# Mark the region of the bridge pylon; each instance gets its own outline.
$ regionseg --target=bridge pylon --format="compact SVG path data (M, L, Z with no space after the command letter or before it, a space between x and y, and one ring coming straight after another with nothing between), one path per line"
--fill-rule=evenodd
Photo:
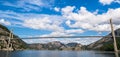
M117 52L118 52L117 43L116 44L116 39L115 36L116 38L115 34L114 29L112 22L112 19L110 19L110 22L112 34L113 39L114 51Z

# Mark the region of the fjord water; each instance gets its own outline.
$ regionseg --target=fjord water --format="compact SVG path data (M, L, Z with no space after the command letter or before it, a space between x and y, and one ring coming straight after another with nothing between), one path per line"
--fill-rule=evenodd
M13 52L0 51L0 57L116 57L114 53L115 52L108 52L94 51L59 51L55 50L57 51L42 50L25 50L21 51L11 51Z

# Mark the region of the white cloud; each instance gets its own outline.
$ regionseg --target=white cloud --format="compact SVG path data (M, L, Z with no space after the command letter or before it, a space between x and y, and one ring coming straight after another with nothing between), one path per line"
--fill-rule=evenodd
M29 44L36 43L46 43L54 41L55 41L59 40L57 39L51 38L53 39L48 38L46 39L31 39L23 40Z
M98 1L104 5L109 5L113 2L118 3L120 4L120 0L100 0Z
M60 10L60 8L56 7L53 9L57 12L61 11Z
M6 25L11 25L11 23L3 19L0 19L0 23Z
M73 12L74 9L75 11L75 7L73 6L68 6L66 7L61 9L62 11L60 12L64 15L60 16L56 15L38 14L29 13L27 14L26 12L26 14L11 12L13 11L4 11L6 12L0 11L1 16L0 17L2 16L3 17L10 18L11 20L14 19L12 20L16 19L20 21L21 22L9 22L12 24L14 23L16 26L16 24L26 27L34 29L45 30L55 31L52 34L51 32L52 35L56 34L60 34L64 35L63 34L67 35L70 34L66 32L65 27L62 26L62 25L65 21L65 25L67 25L72 28L75 28L87 30L99 31L97 32L102 31L110 31L109 19L112 18L113 20L113 21L115 28L116 29L120 27L120 22L119 24L120 20L119 21L120 17L120 8L113 9L109 9L106 13L98 14L98 12L97 14L98 10L94 12L92 12L88 11L85 7L80 7L80 8L77 12ZM77 31L76 29L70 30L69 29L67 30L71 32L71 33L76 30ZM7 20L6 18L5 20ZM73 21L75 22L72 22Z
M111 29L110 28L110 24L101 24L103 25L98 25L93 28L92 29L92 30L99 31L110 31Z
M23 13L25 14L19 13L18 13L10 11L7 11L3 12L5 11L0 11L1 16L0 17L1 19L3 17L8 18L4 20L10 19L8 20L12 20L11 23L12 24L16 25L15 26L19 25L20 26L26 27L34 29L43 30L58 31L63 31L64 29L61 25L65 19L61 16L55 15L40 14L28 13ZM16 20L18 21L13 21Z
M50 17L46 16L47 17L39 18L34 18L26 20L24 20L23 26L30 28L42 30L46 30L55 31L63 31L64 29L64 28L60 26L62 22L62 20L57 20L59 19L54 20L56 19L51 19ZM54 18L54 17L53 16L53 18Z
M19 8L23 9L23 11L28 11L35 10L39 10L40 12L41 7L48 8L52 7L51 6L54 2L54 0L49 0L51 1L47 0L20 0L16 1L13 3L6 1L1 4L12 7Z
M75 7L74 6L70 7L72 6L66 6L66 7L61 9L63 14L67 14L66 15L70 13L72 13L72 11L73 11Z
M115 0L100 0L98 1L104 5L108 4L109 5L110 4Z
M21 14L17 13L17 14L13 12L4 12L7 16L8 13L11 14L9 13L13 14L12 19L13 17L13 16L19 20L20 20L23 22L18 25L22 25L29 28L42 30L42 29L46 30L50 30L53 31L49 34L44 34L40 36L75 36L75 33L79 33L78 34L85 32L83 30L79 29L69 29L65 30L65 28L61 26L62 23L66 21L67 20L63 20L66 19L61 16L52 15L40 14ZM24 40L25 42L30 43L45 43L53 41L60 41L64 43L75 42L77 42L83 44L88 44L94 42L95 40L94 41L90 41L90 39L86 40L87 39L79 39L81 40L77 39L71 39L61 38L61 40L59 39L55 39L51 38L53 39L40 39L28 40ZM67 23L71 25L71 21L70 22L69 18L67 22L69 22ZM86 27L90 28L89 27L89 26L86 25ZM73 20L72 18L71 20ZM16 17L17 16L19 17Z
M113 22L115 26L115 30L116 29L119 27L120 29L119 25L120 27L120 22L119 24L120 20L120 15L119 11L120 13L120 8L113 9L109 9L106 13L98 14L96 13L95 15L94 12L92 12L88 11L85 7L80 7L80 10L77 12L73 12L74 8L75 7L70 6L72 7L69 6L69 8L73 8L72 9L68 9L68 7L62 8L65 10L63 12L62 10L63 16L64 17L67 19L66 23L69 27L74 28L80 28L88 30L99 31L110 31L110 27L109 20L111 17L113 20ZM75 21L73 24L72 21Z
M56 36L54 37L59 36L75 36L75 34L80 34L84 32L82 29L70 29L66 30L64 29L61 31L58 30L56 31L51 32L53 33L41 35L41 37L46 37L53 36L51 37Z
M58 31L53 32L49 34L40 35L42 36L40 37L44 37L48 36L46 37L53 36L51 37L56 36L54 37L59 36L74 36L76 32L77 33L80 34L84 32L83 30L79 29L70 29L70 30Z
M49 34L40 35L43 37L49 37L49 36L53 37L56 36L54 37L59 36L71 36L73 34L69 34L64 32L56 31L57 32L53 32Z
M17 13L9 11L0 11L1 16L0 17L5 17L9 19L10 18L11 20L15 19L20 21L19 23L17 22L11 22L5 21L8 19L0 20L0 23L9 24L14 23L20 25L24 27L33 28L31 29L45 30L49 30L52 32L48 34L44 34L40 36L72 36L76 35L75 33L81 34L79 33L84 33L84 31L89 30L101 32L102 31L110 31L109 19L112 18L113 20L113 24L114 22L115 29L118 28L120 28L120 8L113 9L109 9L107 12L100 14L96 13L98 12L98 10L94 12L91 12L86 9L88 8L82 7L80 7L80 9L78 11L74 12L75 8L74 6L68 6L66 7L58 10L61 10L62 16L55 15L41 14L27 13L21 14L23 13ZM64 25L62 24L67 25L71 28L69 29L65 29ZM89 43L84 40L82 41L79 42L87 43ZM69 41L67 42L73 41L73 39ZM49 42L49 40L44 41L47 42ZM65 42L67 41L62 41ZM33 42L35 42L34 40ZM75 28L77 29L74 29Z
M85 32L81 29L69 29L71 30L67 30L64 32L69 33L81 33Z

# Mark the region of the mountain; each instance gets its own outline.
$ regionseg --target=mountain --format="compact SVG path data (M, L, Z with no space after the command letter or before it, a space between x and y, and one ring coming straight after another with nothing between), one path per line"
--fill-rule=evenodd
M39 43L33 44L29 44L29 47L32 49L45 50L81 50L81 46L83 45L76 43L71 43L65 44L58 41L55 41L51 42L43 44Z
M103 37L103 38L87 46L87 49L100 50L113 51L114 49L113 42L113 38L109 38ZM117 46L119 46L116 48L120 49L120 37L116 37ZM116 36L120 36L120 28L114 31ZM111 33L106 36L112 36L112 33Z
M82 45L78 43L68 43L67 45L70 50L82 50Z
M0 50L7 50L8 44L8 42L10 31L8 28L0 24ZM26 49L27 48L27 44L23 41L17 36L13 34L13 38L15 39L11 40L11 43L13 44L9 44L9 46L10 48L8 49L13 50L19 50Z
M78 43L68 43L67 46L72 47L74 47L78 45Z
M65 48L65 45L58 41L55 41L51 42L42 44L40 43L29 44L29 46L32 50L33 49L46 50L59 50L63 45Z

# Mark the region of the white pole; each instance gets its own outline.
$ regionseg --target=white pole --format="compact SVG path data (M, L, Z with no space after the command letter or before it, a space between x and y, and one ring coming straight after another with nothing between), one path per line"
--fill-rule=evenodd
M110 19L110 23L111 27L112 35L114 41L113 46L114 44L114 51L117 52L118 52L116 40L115 35L114 28L112 23L112 19Z

